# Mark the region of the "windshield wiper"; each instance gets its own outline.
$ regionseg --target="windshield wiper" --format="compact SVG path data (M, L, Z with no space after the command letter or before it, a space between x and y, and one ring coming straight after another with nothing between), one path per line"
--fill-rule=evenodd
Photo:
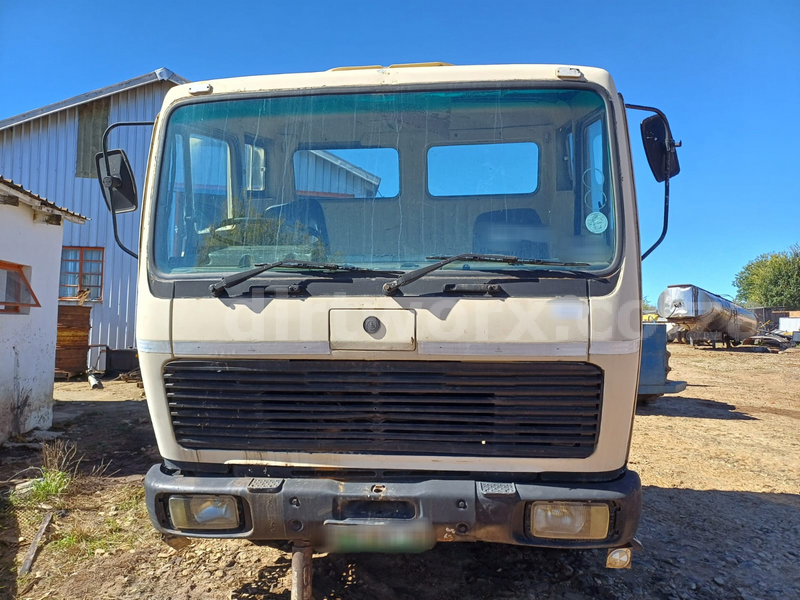
M349 265L344 265L333 263L324 263L290 260L256 264L255 268L224 277L219 281L209 286L210 293L216 297L221 296L226 289L242 283L269 270L277 268L287 268L295 270L315 270L382 273L393 275L398 271L383 271Z
M415 281L436 270L456 261L475 262L490 262L512 264L526 264L552 266L561 266L570 267L589 266L589 263L551 261L542 259L525 259L514 256L487 254L478 254L466 253L452 256L426 256L427 260L439 260L436 263L408 272L393 280L383 285L384 294L391 295L401 287Z

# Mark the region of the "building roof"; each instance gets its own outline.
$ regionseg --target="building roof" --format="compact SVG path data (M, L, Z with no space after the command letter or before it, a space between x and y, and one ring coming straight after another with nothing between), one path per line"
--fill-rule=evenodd
M176 85L188 83L190 81L165 68L160 68L152 72L109 86L20 114L0 121L0 130L49 115L53 113L77 106L157 81L169 81Z
M310 150L310 153L319 157L333 164L338 167L348 171L371 184L377 186L381 183L381 178L374 174L369 172L346 160L327 151L321 150Z
M10 180L6 179L0 175L0 205L5 204L10 204L17 205L21 202L40 212L60 216L69 221L80 224L84 223L89 218L57 205L35 194Z

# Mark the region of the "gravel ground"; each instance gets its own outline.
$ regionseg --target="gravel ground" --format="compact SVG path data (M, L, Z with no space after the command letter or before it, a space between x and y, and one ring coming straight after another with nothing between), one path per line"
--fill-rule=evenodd
M441 544L426 553L415 555L322 555L315 558L315 597L319 600L400 599L443 600L512 599L735 599L800 598L800 442L797 435L800 416L800 351L771 354L699 349L672 345L672 378L689 381L688 389L678 396L664 398L638 411L629 465L640 473L644 486L644 510L638 537L645 548L636 554L631 571L605 570L603 552L570 552L475 544ZM259 599L288 598L289 556L278 550L238 541L195 542L177 551L163 544L143 516L139 480L157 454L139 389L130 384L110 383L103 392L89 391L85 383L57 384L58 410L67 436L79 443L89 465L110 458L117 473L74 490L65 500L69 509L57 516L50 539L37 556L33 575L5 586L9 598L176 599ZM78 526L100 529L110 516L124 525L107 546L77 554L65 552L58 542ZM0 539L3 572L11 572L29 544L13 542L16 536L29 539L30 523L8 521ZM6 473L36 459L21 453L3 459Z

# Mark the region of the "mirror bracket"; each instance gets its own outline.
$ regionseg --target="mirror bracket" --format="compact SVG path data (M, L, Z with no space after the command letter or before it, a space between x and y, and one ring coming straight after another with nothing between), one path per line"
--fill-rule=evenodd
M662 231L656 242L641 255L641 261L647 258L663 241L668 231L669 215L670 174L672 171L671 160L673 156L677 156L675 149L682 146L681 140L676 142L672 136L667 117L662 111L654 107L630 104L624 104L627 109L640 110L657 114L664 121L666 138L663 143L666 147L664 181L665 188L664 195L664 207Z
M117 189L121 187L121 181L119 177L109 176L104 176L102 183L104 187L112 189ZM105 166L108 168L108 165ZM107 156L106 159L107 162Z
M102 177L101 184L105 189L104 194L108 199L112 220L113 231L116 243L124 252L138 260L138 255L123 244L119 237L116 212L113 202L109 201L112 198L111 191L122 187L122 182L119 177L108 175L111 172L109 162L108 139L109 135L112 130L118 127L143 126L154 126L154 121L131 121L127 122L120 122L110 125L105 131L102 137L102 148L104 165L106 175Z

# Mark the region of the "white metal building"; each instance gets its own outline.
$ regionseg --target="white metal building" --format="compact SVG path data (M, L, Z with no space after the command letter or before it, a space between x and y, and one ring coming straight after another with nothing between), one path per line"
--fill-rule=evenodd
M53 374L55 361L58 302L58 279L64 222L77 226L85 222L85 217L47 201L0 175L0 444L10 436L38 428L48 429L52 420Z
M164 96L171 87L188 81L164 68L144 75L0 121L0 173L55 203L92 219L86 225L79 227L69 222L65 223L58 301L71 304L80 289L88 290L93 303L90 344L104 344L114 349L135 347L136 261L119 249L114 241L110 218L96 177L95 154L100 150L102 134L109 124L121 121L153 121L159 112ZM152 130L148 127L117 128L110 136L109 148L124 148L129 158L139 186L143 183ZM119 216L120 239L130 248L137 248L140 216L139 211ZM92 349L88 366L92 366L98 361L99 349Z

